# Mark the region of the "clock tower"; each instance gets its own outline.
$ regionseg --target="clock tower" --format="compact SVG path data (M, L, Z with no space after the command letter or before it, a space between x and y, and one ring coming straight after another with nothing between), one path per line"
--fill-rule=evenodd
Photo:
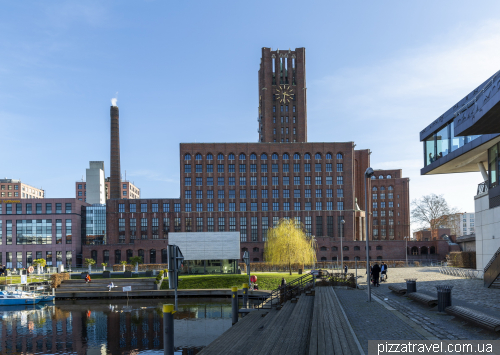
M293 50L279 50L273 51L269 48L263 47L259 74L259 103L258 122L259 142L278 142L282 143L293 142L307 142L307 111L305 69L305 48L297 48Z

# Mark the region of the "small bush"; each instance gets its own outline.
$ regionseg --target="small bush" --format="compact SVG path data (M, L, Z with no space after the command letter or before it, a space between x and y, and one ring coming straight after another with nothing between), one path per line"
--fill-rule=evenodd
M450 252L446 257L449 266L460 268L467 268L476 269L476 252Z
M64 272L62 273L52 274L51 277L51 287L53 288L57 288L64 280L68 280L70 279L70 275L68 272Z

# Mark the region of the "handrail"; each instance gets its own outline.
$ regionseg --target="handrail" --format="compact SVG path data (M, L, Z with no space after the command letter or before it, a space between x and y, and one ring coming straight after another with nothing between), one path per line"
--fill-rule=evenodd
M295 294L297 290L303 288L314 279L314 275L310 272L296 279L292 280L289 284L282 287L281 286L271 291L271 294L265 300L255 307L259 309L267 308L271 308L275 305L280 304L284 302L288 299L291 294ZM279 301L276 304L275 301ZM269 305L269 307L265 306Z
M490 287L491 285L497 278L500 274L500 247L495 253L488 263L484 269L484 286L486 287Z

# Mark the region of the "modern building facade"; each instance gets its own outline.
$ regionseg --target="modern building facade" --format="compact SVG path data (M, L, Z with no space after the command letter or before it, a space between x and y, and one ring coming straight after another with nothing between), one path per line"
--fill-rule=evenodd
M461 172L481 172L482 180L478 174L479 183L475 198L475 210L474 229L476 237L476 253L477 269L485 271L485 282L493 276L489 274L495 269L494 279L499 274L500 266L500 238L494 234L500 229L500 187L498 183L499 169L499 157L500 125L498 119L498 114L500 110L500 70L469 93L451 108L420 132L420 139L423 143L424 153L424 166L421 170L421 175L438 174L447 174Z
M82 207L88 205L76 199L44 199L43 202L37 199L22 199L6 202L0 201L0 264L10 268L29 267L35 259L45 258L48 266L57 266L61 264L75 266L82 263L76 259L81 253L82 244L81 235Z
M45 191L41 188L39 189L33 186L24 183L20 180L9 179L5 178L6 179L0 179L0 198L2 199L6 198L27 199L40 199L45 197Z
M410 224L409 207L410 203L409 196L409 178L402 178L402 169L394 169L390 170L375 170L375 174L371 177L372 213L372 234L374 240L404 240L405 237L411 236L410 231Z

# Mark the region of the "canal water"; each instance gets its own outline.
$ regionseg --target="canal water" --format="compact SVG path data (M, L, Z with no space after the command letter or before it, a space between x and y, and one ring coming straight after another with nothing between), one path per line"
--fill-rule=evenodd
M173 299L129 299L121 300L95 300L61 301L43 306L0 306L0 354L93 354L97 355L110 354L163 354L163 325L162 304L173 303ZM178 300L178 311L174 316L176 354L194 355L225 331L231 327L231 302L229 298L210 299L204 298L191 298Z

